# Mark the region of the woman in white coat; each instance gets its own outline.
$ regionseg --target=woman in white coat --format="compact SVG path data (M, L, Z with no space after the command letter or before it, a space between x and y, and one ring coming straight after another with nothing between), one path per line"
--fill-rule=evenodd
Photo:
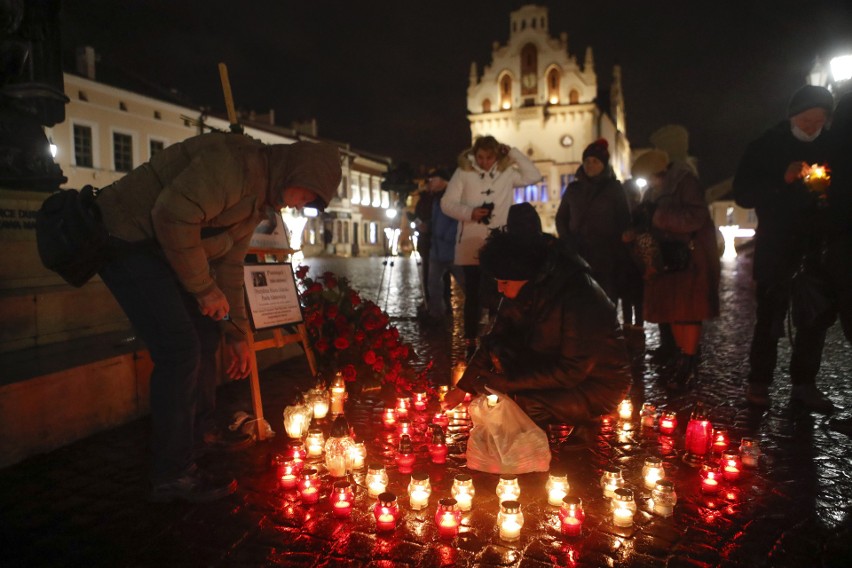
M492 135L476 138L474 145L460 155L458 168L450 180L441 202L442 212L459 221L456 242L454 264L463 267L465 296L464 315L464 334L470 355L475 347L480 313L480 275L478 254L490 230L506 225L509 207L514 203L514 188L540 182L542 175L534 164L519 150L500 143Z

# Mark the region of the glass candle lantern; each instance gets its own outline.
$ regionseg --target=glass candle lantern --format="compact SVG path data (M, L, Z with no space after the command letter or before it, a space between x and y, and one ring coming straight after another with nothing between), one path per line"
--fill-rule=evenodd
M646 402L645 404L644 402L640 411L640 422L642 428L652 428L655 426L656 418L656 408L654 404Z
M409 414L409 410L412 405L410 397L398 397L396 403L395 409L397 418L407 418Z
M454 478L453 485L451 489L451 493L453 497L457 502L459 510L465 512L471 510L473 497L475 496L475 490L471 476L466 474L457 474Z
M520 498L521 490L518 481L517 475L511 474L501 474L496 489L496 493L499 501L516 501Z
M435 519L435 523L438 529L439 537L443 539L452 539L458 535L461 522L461 512L455 499L451 498L440 499L436 512Z
M499 529L499 536L503 541L511 542L519 540L520 536L520 532L524 523L524 517L521 511L520 502L513 500L509 500L500 502L500 511L497 517L497 522Z
M628 398L626 398L620 402L618 406L618 411L619 419L623 421L630 421L632 417L633 411L633 406L632 401Z
M313 417L318 420L324 419L327 415L329 410L329 398L328 391L324 388L318 386L306 392L306 402L312 409Z
M632 490L624 488L617 488L614 492L612 503L613 524L618 527L629 527L633 525L635 513L637 509Z
M447 447L445 434L443 430L440 426L433 426L433 433L431 441L428 446L428 450L430 455L431 461L436 464L445 464L448 453L448 447Z
M333 515L340 518L350 517L354 500L354 494L351 483L347 481L338 481L333 484L333 488L330 497Z
M389 429L389 430L394 428L396 423L396 413L393 407L385 408L382 414L382 422L385 428Z
M428 474L419 472L412 475L409 483L408 490L410 501L410 508L415 511L421 510L427 507L431 491L431 486Z
M308 430L307 436L305 440L305 444L307 448L307 453L308 457L319 457L322 455L325 441L325 438L321 429L317 428L313 428Z
M685 449L684 462L693 466L698 466L703 462L710 446L712 425L705 415L703 404L700 401L696 403L687 426L685 437Z
M433 416L432 420L432 424L439 426L444 429L448 428L449 424L449 418L445 412L439 411Z
M427 393L422 391L413 393L413 405L414 409L418 411L422 411L426 410L428 399Z
M562 501L559 513L560 525L560 530L563 535L568 536L579 536L582 530L582 526L585 519L585 514L582 505L582 501L580 497L565 496Z
M657 482L665 477L665 472L661 458L652 456L645 459L644 465L642 469L642 475L645 488L649 490L653 490Z
M377 532L387 532L395 530L399 514L399 510L396 495L390 492L384 492L379 495L373 509L374 516L376 520L376 528Z
M617 466L612 466L604 469L603 474L600 480L600 484L605 498L613 498L615 490L624 487L624 481L621 468Z
M563 504L563 498L569 493L569 484L567 478L567 473L560 471L551 471L545 487L548 497L548 505L559 507Z
M333 477L342 477L346 475L347 460L349 455L350 448L354 445L354 441L350 437L349 427L348 423L343 415L338 415L333 422L329 437L325 443L325 464L329 474Z
M345 381L341 372L338 371L335 376L330 388L330 410L331 414L336 416L344 413L344 407L347 395Z
M295 460L302 462L307 459L307 451L304 444L301 440L291 440L288 444L286 455Z
M651 496L652 507L655 514L664 517L672 516L674 507L677 502L677 497L673 483L668 480L659 480L656 484Z
M285 430L290 438L295 439L299 439L303 437L307 431L313 414L312 408L300 401L286 407L283 412L283 420Z
M356 471L364 468L366 460L366 448L364 443L357 443L353 441L352 445L348 450L346 462L346 467L348 471Z
M711 452L717 455L720 455L729 448L729 439L727 430L720 428L713 428L711 435Z
M400 441L395 459L399 472L403 474L410 474L412 473L415 460L415 456L410 437L407 435L403 435Z
M664 411L661 414L659 422L659 433L666 436L671 436L674 432L677 426L676 412Z
M722 453L720 461L723 477L728 481L733 482L738 480L740 476L742 468L742 464L740 457L736 451L729 450Z
M397 422L397 431L400 436L404 435L413 436L413 428L412 423L409 419L405 418L400 418Z
M701 480L701 492L707 494L714 494L718 492L720 488L720 478L722 477L717 466L710 464L703 464L700 474Z
M373 464L369 465L365 480L369 495L375 497L386 491L389 480L385 468L380 464Z
M744 467L753 468L757 468L760 454L758 442L756 439L748 437L744 437L741 439L740 450L740 458Z
M279 478L279 483L282 488L286 490L290 490L294 489L298 486L299 476L301 472L301 464L304 462L298 462L293 459L282 459L277 466L277 470Z
M298 486L302 503L307 504L314 504L319 501L321 482L317 470L313 468L303 469L301 479Z

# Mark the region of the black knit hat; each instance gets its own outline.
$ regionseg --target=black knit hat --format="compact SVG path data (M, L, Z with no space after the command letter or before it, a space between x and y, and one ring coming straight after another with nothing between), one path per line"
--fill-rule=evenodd
M605 138L600 138L585 148L581 158L584 160L589 157L595 157L604 164L608 164L610 157L608 149L608 142Z
M542 230L542 226L540 218L534 206L528 202L524 202L510 206L507 218L506 229L509 233L516 234L541 234Z
M834 102L833 97L830 91L823 87L812 85L805 85L796 91L791 98L788 107L787 117L792 117L797 115L812 108L822 108L830 115L834 107Z
M449 172L445 169L441 168L433 168L428 171L425 177L427 180L433 177L437 177L449 182L451 176Z
M491 231L479 253L479 261L483 273L498 280L511 280L516 281L533 280L540 272L544 266L548 256L546 238L540 233L516 233L507 231L505 227Z

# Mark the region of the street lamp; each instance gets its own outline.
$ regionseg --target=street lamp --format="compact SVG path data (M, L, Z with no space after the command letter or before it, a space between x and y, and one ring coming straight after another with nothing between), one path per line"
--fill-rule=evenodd
M830 67L833 81L836 83L847 81L852 77L852 54L843 55L835 57L830 60Z

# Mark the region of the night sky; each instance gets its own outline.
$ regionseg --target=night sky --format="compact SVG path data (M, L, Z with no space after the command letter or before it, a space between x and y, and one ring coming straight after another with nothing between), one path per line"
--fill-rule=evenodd
M273 0L63 0L63 56L70 65L75 46L91 45L100 53L102 69L120 68L153 88L174 89L189 101L225 113L216 63L227 62L236 106L262 113L274 108L278 124L316 116L321 137L352 143L352 147L418 165L453 164L457 153L471 142L466 113L466 92L471 61L481 69L489 63L492 42L507 43L510 13L524 2L504 0L481 2L430 0L299 1ZM790 93L803 83L815 57L852 51L852 2L817 0L706 1L565 0L548 2L551 37L567 31L570 51L581 63L587 46L593 47L599 84L608 89L613 64L621 64L627 116L627 134L634 149L647 146L650 132L671 121L685 125L691 133L691 153L697 157L703 181L709 186L732 175L746 143L783 116Z

